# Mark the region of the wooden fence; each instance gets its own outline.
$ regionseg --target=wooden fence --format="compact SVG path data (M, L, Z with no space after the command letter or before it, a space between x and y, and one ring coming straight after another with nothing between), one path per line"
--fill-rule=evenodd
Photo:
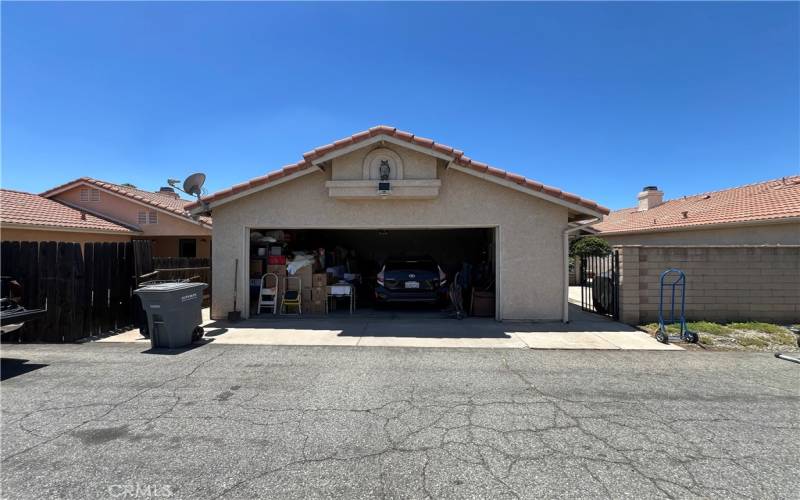
M1 250L2 275L16 279L23 286L22 305L28 309L48 308L43 317L27 322L21 329L3 336L3 341L30 342L68 342L129 327L134 321L133 293L137 268L148 264L150 244L139 244L135 250L133 243L86 243L83 249L79 243L2 241Z

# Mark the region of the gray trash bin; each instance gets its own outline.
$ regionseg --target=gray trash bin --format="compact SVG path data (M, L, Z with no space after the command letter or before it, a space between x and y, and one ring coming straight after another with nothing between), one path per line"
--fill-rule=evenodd
M149 285L133 291L141 300L143 309L146 313L151 343L152 348L180 348L191 344L193 340L193 332L202 324L202 293L208 284L202 283L186 282L188 283L164 283Z

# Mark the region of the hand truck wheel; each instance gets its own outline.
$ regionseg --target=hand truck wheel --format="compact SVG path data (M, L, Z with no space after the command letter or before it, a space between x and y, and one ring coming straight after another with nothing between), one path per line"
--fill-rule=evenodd
M684 341L685 341L689 343L698 343L699 339L698 333L687 331L684 334Z
M657 341L666 344L668 343L668 337L664 331L660 330L656 333L655 337Z

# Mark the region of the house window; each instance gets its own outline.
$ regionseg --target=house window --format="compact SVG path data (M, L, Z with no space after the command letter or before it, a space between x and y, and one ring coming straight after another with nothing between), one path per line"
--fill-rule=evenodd
M158 222L157 211L139 211L138 214L137 220L139 224L157 224Z
M88 201L97 202L100 200L100 194L98 189L90 188L84 188L80 190L80 201L85 202L90 202Z
M179 239L179 257L192 258L196 258L196 239Z

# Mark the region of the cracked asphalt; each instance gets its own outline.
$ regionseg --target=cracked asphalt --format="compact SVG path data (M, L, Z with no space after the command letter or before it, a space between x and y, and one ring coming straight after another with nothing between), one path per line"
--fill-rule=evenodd
M4 345L2 395L2 498L10 498L520 498L797 498L800 490L800 421L800 365L753 353L559 351L206 345L175 355L144 353L141 345L84 344L80 345Z

